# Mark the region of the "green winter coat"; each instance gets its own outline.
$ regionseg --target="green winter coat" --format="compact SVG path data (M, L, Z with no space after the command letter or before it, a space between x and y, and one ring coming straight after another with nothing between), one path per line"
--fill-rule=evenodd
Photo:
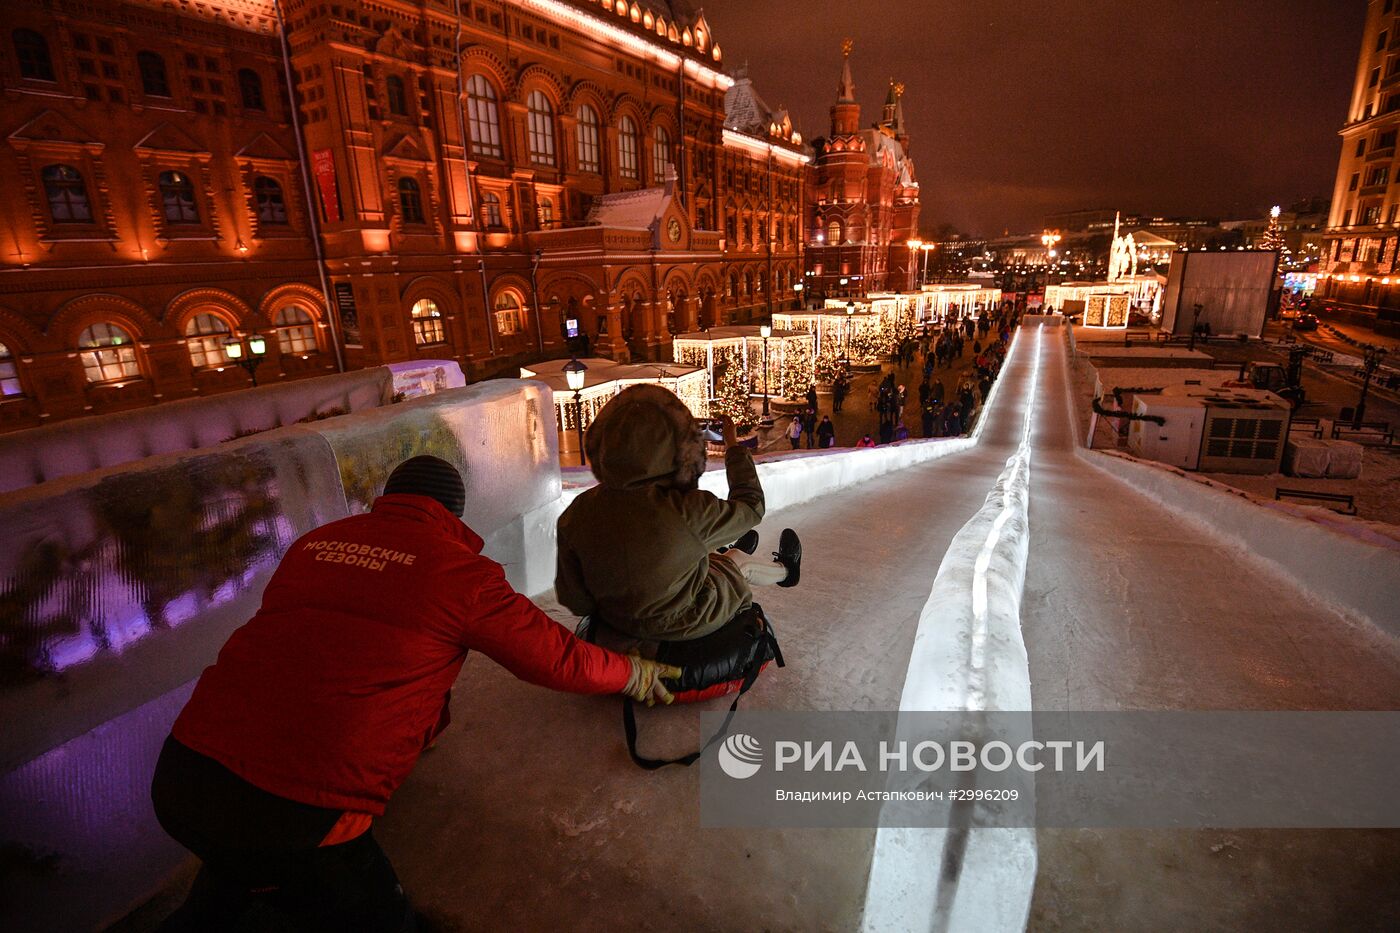
M752 593L734 562L714 550L730 543L758 524L764 513L763 494L749 449L735 446L725 453L730 496L724 500L695 486L704 468L704 442L692 415L674 394L658 386L643 384L626 389L605 406L589 428L584 446L598 485L581 493L559 518L556 595L563 605L580 616L591 616L624 633L643 639L688 640L710 634L751 603Z

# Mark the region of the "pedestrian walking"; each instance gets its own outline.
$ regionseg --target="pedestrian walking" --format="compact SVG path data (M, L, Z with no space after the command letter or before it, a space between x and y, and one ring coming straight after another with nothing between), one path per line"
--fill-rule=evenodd
M806 449L813 449L814 445L814 437L817 421L816 412L815 408L810 408L804 413L802 426L806 439Z
M834 425L831 421L829 416L824 415L817 429L818 447L822 449L830 448L835 446L835 432Z
M803 429L801 413L795 413L792 417L786 435L790 443L792 449L796 450L800 448Z

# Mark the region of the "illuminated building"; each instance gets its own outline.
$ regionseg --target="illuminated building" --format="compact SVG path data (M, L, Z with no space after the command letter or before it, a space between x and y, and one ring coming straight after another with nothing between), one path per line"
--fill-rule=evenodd
M1400 247L1400 192L1394 187L1397 138L1400 134L1400 23L1394 0L1370 0L1349 109L1341 132L1341 153L1323 248L1322 279L1318 291L1334 309L1368 322L1400 330L1400 289L1388 282L1397 269L1397 251Z
M891 81L880 123L862 130L849 59L852 45L848 39L843 48L842 69L835 103L832 107L830 136L813 142L816 150L809 193L810 229L806 253L806 278L815 298L860 295L873 291L901 291L914 288L919 255L907 243L916 235L920 205L919 188L902 109L903 87Z
M809 159L788 120L726 122L734 86L708 21L681 0L520 0L448 3L274 0L46 0L10 10L3 45L0 176L10 194L0 207L0 430L245 387L248 373L224 363L223 341L258 333L269 339L259 383L418 358L456 360L471 379L511 372L523 362L564 353L571 320L592 351L622 362L668 358L672 334L753 319L790 296L801 270L803 176Z

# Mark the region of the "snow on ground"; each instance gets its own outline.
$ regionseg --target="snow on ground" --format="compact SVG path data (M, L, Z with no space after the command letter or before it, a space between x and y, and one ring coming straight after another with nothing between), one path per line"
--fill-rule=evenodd
M1253 494L1271 502L1278 487L1353 495L1360 519L1397 527L1387 532L1400 539L1400 445L1389 448L1365 446L1361 476L1353 480L1294 477L1278 474L1258 476L1244 474L1200 472L1194 475ZM1107 391L1115 387L1153 387L1199 378L1204 385L1233 379L1237 372L1227 369L1213 370L1094 366L1080 358L1073 366L1073 389L1081 439L1087 433L1095 373ZM1334 418L1341 402L1352 398L1350 387L1325 386L1326 376L1315 375L1307 380L1310 397L1317 398L1299 413L1300 417ZM1096 427L1094 445L1095 449L1115 449L1119 441L1112 426L1101 417ZM1310 512L1329 511L1319 507L1290 503L1290 507L1305 509Z

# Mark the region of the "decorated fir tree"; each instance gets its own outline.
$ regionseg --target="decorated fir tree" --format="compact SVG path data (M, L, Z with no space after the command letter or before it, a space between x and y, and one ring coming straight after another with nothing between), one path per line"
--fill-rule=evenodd
M712 400L711 407L712 416L717 418L728 416L740 430L753 426L755 420L749 399L749 390L743 366L737 359L725 366L716 383L716 397Z
M784 347L779 384L782 396L789 399L798 399L803 397L807 389L817 378L814 372L814 362L810 346L802 342L792 341Z
M1283 250L1284 242L1280 221L1280 207L1274 206L1271 211L1268 225L1259 242L1259 248L1266 250Z

